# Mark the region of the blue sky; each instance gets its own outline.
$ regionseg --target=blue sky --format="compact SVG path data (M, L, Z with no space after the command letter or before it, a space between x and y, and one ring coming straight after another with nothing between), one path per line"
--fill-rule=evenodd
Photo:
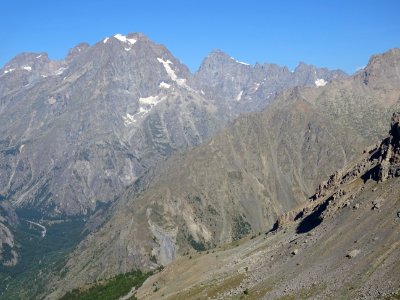
M1 37L0 58L0 67L17 54L24 51L47 52L52 59L62 59L70 48L83 41L93 44L105 37L117 33L142 32L157 43L163 44L194 72L211 50L218 48L239 60L253 64L257 62L267 62L285 65L292 69L301 61L323 67L340 68L350 73L365 65L372 54L383 52L394 47L400 47L400 0L374 0L352 1L332 0L328 1L288 0L265 1L260 0L202 1L171 1L85 0L45 0L41 1L29 0L1 0L0 5L0 33Z

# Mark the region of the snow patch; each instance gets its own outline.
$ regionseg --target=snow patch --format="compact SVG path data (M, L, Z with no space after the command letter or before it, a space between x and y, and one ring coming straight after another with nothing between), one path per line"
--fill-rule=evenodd
M160 88L169 89L171 85L167 83L166 84L163 80L159 85Z
M122 42L127 43L127 42L131 44L131 45L135 44L137 40L132 38L128 38L125 36L121 34L118 34L114 35L114 37Z
M318 79L315 81L315 85L318 87L322 87L326 85L327 83L328 82L323 79Z
M166 96L160 98L159 96L148 96L150 97L139 98L139 107L138 111L134 114L132 115L128 113L124 116L122 117L124 122L124 125L127 126L131 125L137 122L139 119L144 117L149 114L149 113L152 109L154 107L159 103L167 98Z
M6 74L10 72L12 72L16 69L13 68L11 68L9 69L4 71L4 74Z
M31 71L33 69L29 66L24 66L21 68L27 71Z
M242 97L243 93L243 91L242 89L238 95L237 94L236 101L240 101Z
M37 59L41 57L42 57L41 53L40 55L36 56L36 60Z
M55 73L55 75L59 75L63 74L63 72L68 68L62 67L60 67Z
M54 105L57 101L55 97L51 96L49 97L48 98L48 102L50 105Z
M124 116L122 117L124 121L125 126L127 126L135 123L136 121L135 116L128 113L127 112L126 116Z
M107 41L109 40L109 37L106 37L103 41L104 44L108 42Z
M150 97L143 98L139 98L139 102L142 104L152 105L156 105L159 101L159 97L157 96L148 96Z
M229 57L237 63L244 65L249 66L249 64L244 62L239 61L232 57Z
M164 67L166 71L170 78L174 81L179 85L185 87L187 87L186 83L186 79L178 78L178 77L175 73L175 72L171 67L170 65L174 64L169 60L166 61L161 58L157 58L158 61L163 64Z

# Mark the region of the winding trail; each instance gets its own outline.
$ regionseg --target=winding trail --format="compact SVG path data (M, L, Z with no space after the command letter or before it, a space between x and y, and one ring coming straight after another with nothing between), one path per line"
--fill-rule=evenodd
M134 286L130 291L129 293L124 296L121 297L117 300L127 300L131 298L135 293L136 291L136 287Z
M46 227L38 223L32 221L26 220L25 221L29 223L37 226L42 229L41 235L43 239L45 236L47 231Z

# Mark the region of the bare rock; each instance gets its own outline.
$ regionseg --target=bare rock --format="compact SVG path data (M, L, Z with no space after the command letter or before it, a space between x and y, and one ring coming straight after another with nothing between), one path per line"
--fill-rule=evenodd
M354 249L349 252L348 253L346 256L346 257L351 258L353 258L357 256L357 255L362 251L358 249Z

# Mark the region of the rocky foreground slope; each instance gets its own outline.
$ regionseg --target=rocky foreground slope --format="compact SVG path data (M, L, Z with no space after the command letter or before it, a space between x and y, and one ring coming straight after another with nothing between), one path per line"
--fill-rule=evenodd
M327 181L321 183L313 197L299 207L281 216L273 228L266 236L262 235L221 247L207 254L192 254L178 259L166 267L164 271L150 278L139 290L137 295L139 299L397 299L400 295L400 202L400 113L393 114L389 136L378 144L367 149L364 154L333 174Z
M118 204L111 208L104 225L85 239L72 254L65 268L65 277L50 286L55 289L53 296L88 282L139 267L151 269L168 263L192 249L207 250L250 234L255 234L273 226L277 216L306 202L317 186L320 180L352 161L372 139L385 134L384 121L399 104L400 80L398 69L400 53L397 48L384 54L373 57L365 69L351 78L338 80L319 88L295 88L282 94L261 113L241 117L228 128L206 143L181 155L175 156L144 176L124 194Z

